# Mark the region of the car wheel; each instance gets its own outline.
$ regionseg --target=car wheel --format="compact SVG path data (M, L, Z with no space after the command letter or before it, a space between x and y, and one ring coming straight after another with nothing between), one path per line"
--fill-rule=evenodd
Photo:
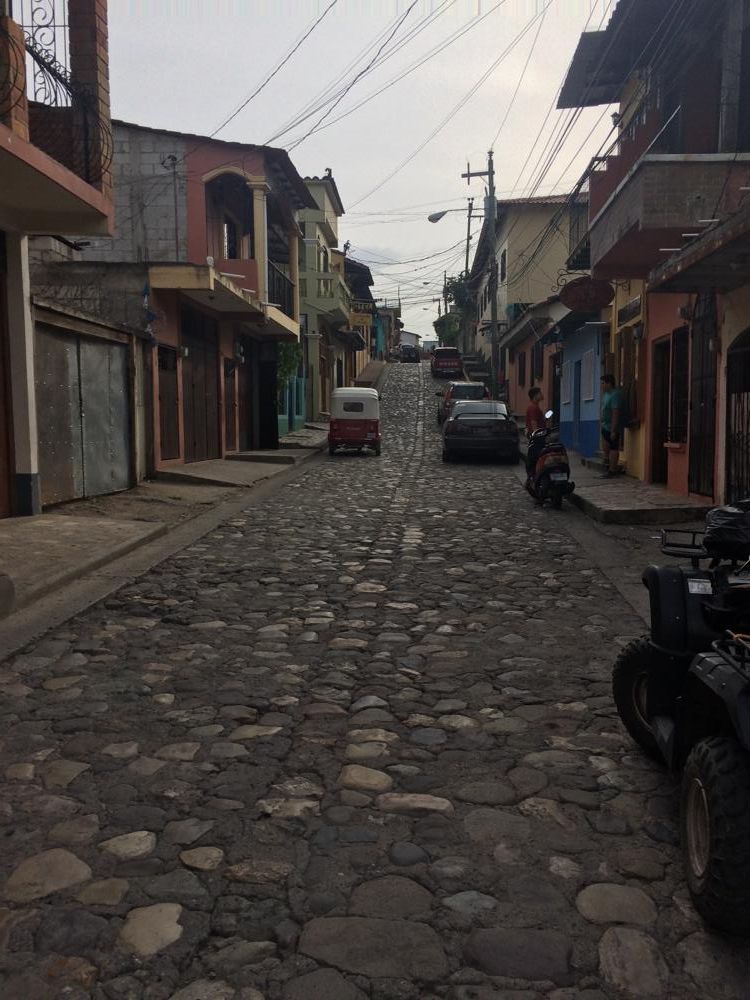
M622 649L613 666L612 675L613 698L620 718L631 737L653 759L662 760L659 750L648 720L647 709L647 695L649 674L659 666L655 661L654 651L648 637L641 637L630 642Z
M750 755L732 738L715 736L701 741L692 750L686 763L682 781L680 815L683 853L688 887L695 907L708 925L729 933L750 936Z

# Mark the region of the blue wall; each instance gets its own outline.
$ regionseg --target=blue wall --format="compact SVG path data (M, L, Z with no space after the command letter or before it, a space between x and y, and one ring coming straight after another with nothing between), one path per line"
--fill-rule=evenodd
M601 334L598 329L588 331L585 327L573 333L566 335L563 342L561 388L560 436L566 447L586 457L594 457L601 449L600 424L602 360ZM593 398L584 398L593 394Z

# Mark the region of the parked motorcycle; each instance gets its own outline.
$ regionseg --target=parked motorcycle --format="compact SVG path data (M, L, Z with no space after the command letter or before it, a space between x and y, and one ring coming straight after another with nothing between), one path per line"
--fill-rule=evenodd
M710 925L733 933L750 934L750 501L734 507L718 508L708 514L706 532L663 531L662 550L665 554L689 559L689 566L650 566L642 578L650 593L651 635L633 641L621 651L613 668L613 694L618 713L633 739L649 754L682 775L680 826L688 887L697 910Z
M557 431L549 427L539 429L530 434L527 457L527 472L526 489L539 505L544 504L547 499L556 510L561 508L563 499L574 491L575 483L570 480L570 467L566 448L560 440ZM550 421L554 414L550 409L545 415L546 420Z

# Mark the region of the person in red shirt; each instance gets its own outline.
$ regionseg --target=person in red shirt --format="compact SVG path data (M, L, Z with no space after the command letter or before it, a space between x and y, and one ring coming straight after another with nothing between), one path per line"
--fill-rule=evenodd
M546 419L540 405L543 399L543 394L541 388L534 387L529 390L528 394L530 401L526 411L526 416L525 420L527 433L530 435L535 431L541 429L545 429L547 425Z

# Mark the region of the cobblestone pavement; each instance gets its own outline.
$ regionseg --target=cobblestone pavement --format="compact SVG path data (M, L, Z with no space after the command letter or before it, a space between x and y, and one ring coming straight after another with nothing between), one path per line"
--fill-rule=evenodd
M326 458L278 490L269 504L251 509L0 667L2 763L2 997L132 1000L477 1000L616 997L737 998L750 996L748 948L706 934L687 900L676 846L674 779L646 761L625 739L611 707L608 672L616 647L642 626L565 529L570 516L532 507L511 468L491 465L442 466L436 429L434 388L423 368L392 365L384 393L384 456Z

